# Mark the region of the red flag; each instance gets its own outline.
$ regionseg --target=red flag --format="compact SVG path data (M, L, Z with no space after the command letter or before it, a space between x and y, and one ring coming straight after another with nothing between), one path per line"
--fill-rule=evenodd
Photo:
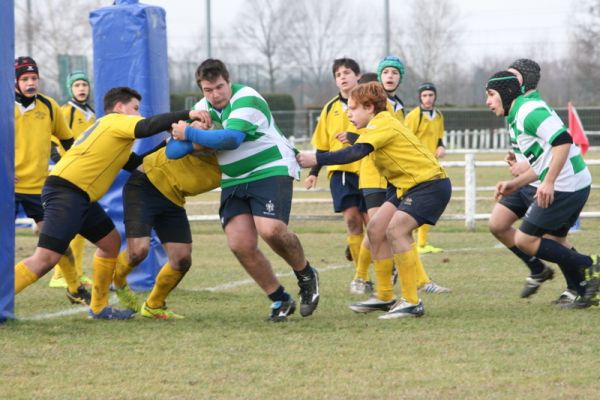
M579 117L576 110L573 106L571 102L568 102L568 123L569 131L573 139L573 142L580 147L583 155L585 155L589 147L589 142L582 125Z

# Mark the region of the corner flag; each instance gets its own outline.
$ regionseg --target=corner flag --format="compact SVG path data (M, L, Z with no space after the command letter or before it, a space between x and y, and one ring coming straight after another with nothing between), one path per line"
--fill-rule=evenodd
M568 102L568 127L574 143L580 147L583 155L585 155L589 147L589 142L582 125L579 117L576 110L573 106L571 102Z

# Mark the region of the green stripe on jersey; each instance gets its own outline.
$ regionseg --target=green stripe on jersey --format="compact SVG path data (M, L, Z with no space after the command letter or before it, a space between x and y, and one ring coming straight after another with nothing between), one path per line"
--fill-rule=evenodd
M248 176L241 179L223 179L221 182L221 187L224 188L230 187L271 177L276 176L290 176L289 171L287 166L274 166L268 168L262 169L255 172Z
M551 144L552 144L557 137L564 132L567 132L566 128L563 126L556 132L552 135L548 142Z
M228 129L237 130L245 133L247 137L253 137L255 134L258 127L257 125L253 124L246 120L242 119L235 118L231 118L226 121L226 125Z
M540 181L543 182L549 170L548 166L547 168L544 169L540 175L539 178Z
M570 160L572 166L575 174L576 174L582 171L586 168L586 164L581 154L578 155L573 157Z
M524 120L525 133L538 137L538 135L536 134L539 127L547 118L551 116L547 109L541 107L533 110L527 114Z
M225 165L220 165L221 171L225 174L231 177L236 177L249 172L256 168L274 161L283 159L282 155L277 146L273 146L269 148L241 160Z
M250 108L255 109L261 112L265 117L270 125L272 119L268 104L262 99L258 97L254 96L245 96L235 100L232 104L232 111L242 108Z
M533 164L539 157L544 151L543 147L537 142L535 142L522 154L528 159L530 164Z

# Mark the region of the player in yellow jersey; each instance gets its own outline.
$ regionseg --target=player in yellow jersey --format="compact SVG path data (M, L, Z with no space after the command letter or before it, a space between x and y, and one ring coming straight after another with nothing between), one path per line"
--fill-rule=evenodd
M350 285L350 292L355 293L364 293L370 289L365 283L368 279L368 270L358 271L358 262L364 235L363 226L367 222L366 206L361 192L359 188L359 179L360 161L342 165L331 165L327 168L334 211L343 215L347 233L347 243L350 250L351 258L355 264L355 274ZM344 132L357 132L356 128L348 118L346 114L348 93L357 85L360 77L360 67L353 59L343 58L334 60L332 71L339 94L326 104L321 113L311 141L314 148L319 152L334 151L349 146L338 139L337 135ZM304 183L307 189L316 187L320 166L315 166L310 172Z
M444 157L445 153L445 147L443 142L444 128L444 119L443 115L435 106L435 102L437 98L437 91L435 85L429 82L424 82L418 88L420 105L412 110L406 117L406 124L421 141L438 159ZM418 229L417 238L418 251L422 254L429 253L438 253L444 250L441 248L435 247L427 243L429 225L425 224Z
M125 228L127 239L127 249L119 254L114 279L114 284L118 296L122 304L146 317L158 319L177 319L183 317L166 308L166 298L182 279L191 266L192 239L189 222L184 208L185 197L198 195L219 187L221 174L215 154L211 152L196 152L175 160L167 158L164 147L144 157L143 162L132 174L125 185L123 191ZM152 291L140 308L134 293L127 287L126 276L147 257L150 245L150 235L153 228L156 232L168 256L168 262L161 268Z
M141 95L131 88L117 87L108 91L104 97L104 116L81 135L70 150L65 154L51 172L44 185L42 196L45 223L42 228L37 247L33 255L15 265L15 293L18 293L48 272L64 253L73 237L78 233L97 246L93 261L93 283L90 307L90 316L95 319L129 319L135 313L130 310L117 310L108 305L109 287L113 277L116 261L120 248L120 237L111 219L97 202L106 192L129 159L134 140L156 134L169 129L171 124L182 119L197 119L200 112L184 111L162 114L143 119L139 112Z
M451 185L446 173L431 153L427 150L407 127L396 119L387 109L387 96L381 85L372 82L359 85L350 94L348 108L348 116L361 133L354 145L337 151L312 154L301 153L296 157L303 167L354 162L371 153L378 169L396 190L387 200L369 222L367 229L378 276L386 268L388 277L394 261L398 269L402 293L402 298L396 302L392 300L380 306L379 310L390 310L379 319L393 319L407 317L421 317L424 313L424 308L417 292L417 266L420 260L413 237L413 231L424 223L435 224L447 206L451 195ZM391 221L389 217L389 209L395 209Z
M88 103L90 95L90 84L89 79L86 73L82 71L73 71L67 78L66 87L71 99L60 108L75 139L76 139L88 128L94 123L96 119L94 110ZM81 235L77 235L70 244L71 251L72 251L79 281L87 288L91 287L92 281L83 271L83 259L84 239ZM63 276L61 268L55 268L53 276L48 285L55 288L66 287L66 283ZM57 163L61 156L64 152L64 148L53 138L52 145L52 158Z
M39 230L43 229L43 222L44 216L41 199L42 188L48 173L48 163L50 159L50 145L53 138L67 149L73 144L73 137L55 100L38 92L39 84L39 73L37 63L30 57L18 57L15 62L16 83L15 108L15 211L21 205L27 215L35 221ZM90 293L81 286L76 272L71 251L66 248L65 255L60 261L60 268L64 269L67 289L67 297L73 304L89 304L90 298Z

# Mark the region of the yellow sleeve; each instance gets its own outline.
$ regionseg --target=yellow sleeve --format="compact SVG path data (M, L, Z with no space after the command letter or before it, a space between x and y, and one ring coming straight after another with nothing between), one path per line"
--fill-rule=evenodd
M392 135L387 134L385 130L379 130L361 134L355 143L364 143L372 145L375 151L376 150L386 146L392 139ZM387 132L392 132L391 130Z
M330 151L330 141L328 132L327 127L327 114L328 116L327 110L328 104L323 107L316 127L312 137L311 142L314 148L318 150L325 151Z
M119 114L119 119L117 124L116 124L114 132L115 136L125 138L135 138L135 128L138 122L144 119L143 117L139 116L134 116L122 114Z
M54 117L52 135L56 136L60 140L72 139L73 135L66 122L65 117L62 111L58 105L55 101L51 99Z

